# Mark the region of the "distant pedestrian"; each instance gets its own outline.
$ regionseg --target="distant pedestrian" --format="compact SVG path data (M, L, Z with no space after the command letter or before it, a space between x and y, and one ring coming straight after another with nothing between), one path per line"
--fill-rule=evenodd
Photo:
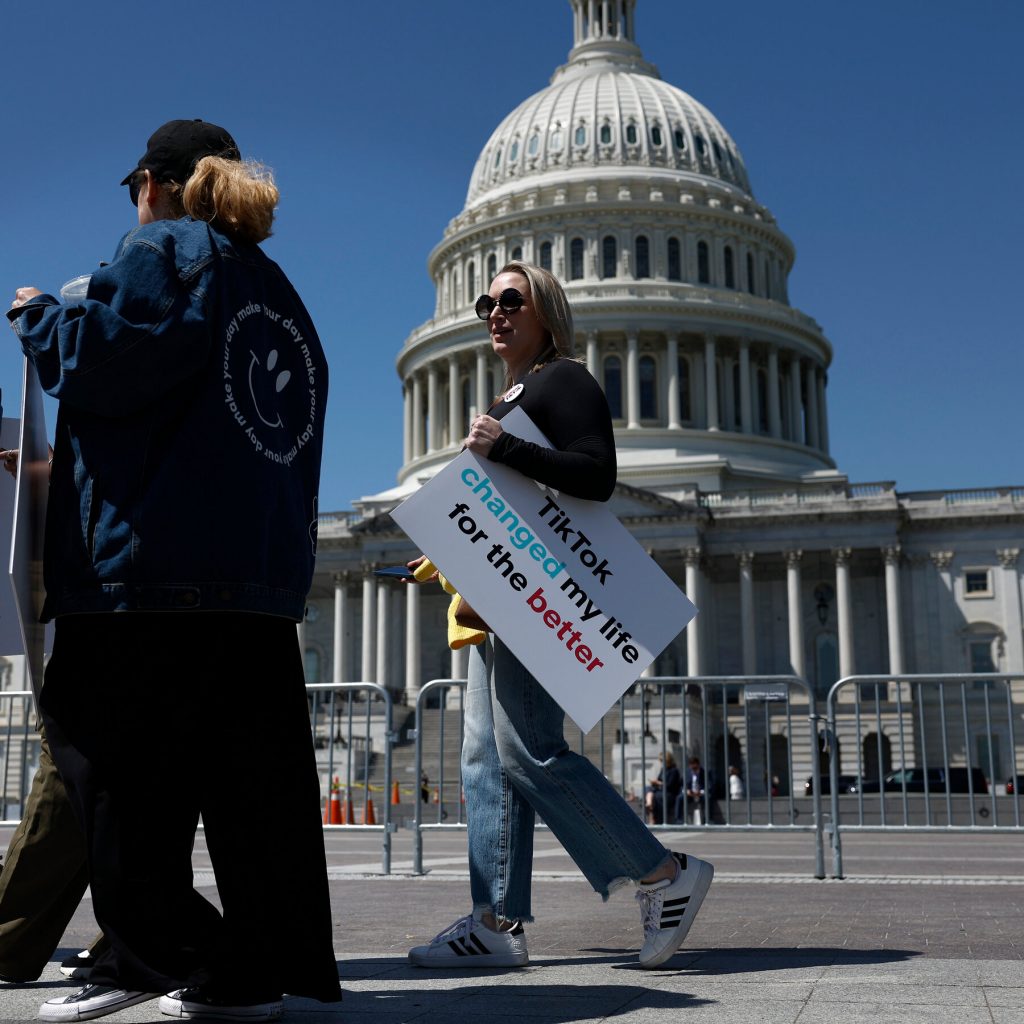
M706 782L705 771L698 757L694 755L689 760L685 783L685 793L687 805L692 814L693 824L700 825L704 823L705 813L705 800Z
M9 317L45 391L59 400L44 551L45 620L55 619L54 651L46 669L41 708L53 755L85 835L94 912L111 948L97 958L85 989L44 1003L39 1016L50 1021L94 1019L166 993L159 1007L170 1016L267 1021L281 1016L283 992L329 1001L340 999L320 816L319 786L295 623L301 620L313 573L327 368L315 329L296 291L257 244L269 235L279 192L264 169L244 161L225 129L196 120L167 122L150 137L145 154L124 180L140 223L88 282L85 297L62 302L33 288L19 289ZM216 877L223 914L193 888L190 850L201 815ZM237 824L265 816L269 806L286 843L261 844ZM253 970L253 942L259 945L259 970Z
M745 790L743 781L738 769L735 765L729 765L729 793L732 800L742 799L745 795Z
M675 805L682 788L682 778L671 752L666 751L658 755L661 766L656 777L650 780L645 792L645 810L648 824L661 824L663 819L663 808L667 806L670 820L675 815Z

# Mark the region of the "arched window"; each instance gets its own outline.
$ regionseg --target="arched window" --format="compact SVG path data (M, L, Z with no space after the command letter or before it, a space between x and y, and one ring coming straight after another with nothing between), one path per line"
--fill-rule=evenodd
M550 272L552 269L552 242L546 241L541 244L539 252L539 265L544 269Z
M502 148L498 147L496 151L494 163L494 167L496 168L500 166L502 155Z
M576 280L584 278L584 244L582 238L573 238L570 244L570 280Z
M722 163L722 153L717 141L712 140L712 144L715 158L718 163Z
M663 138L660 126L654 125L651 129L651 137L652 145L656 147L661 147L663 143Z
M515 162L518 156L519 147L519 143L518 139L513 141L510 151L509 155L509 159L510 163Z
M622 419L622 368L621 359L614 354L605 359L603 368L604 372L604 388L610 411L613 420Z
M679 414L682 422L688 422L692 420L691 384L690 379L690 363L688 358L681 356L678 358L677 381L679 404Z
M681 249L679 240L673 237L668 239L667 248L667 266L668 280L673 281L679 281L682 279L681 264Z
M635 276L637 279L650 278L650 273L649 242L647 236L641 235L636 237L635 248Z
M768 394L768 383L767 372L762 368L758 368L756 378L757 384L758 428L761 433L768 433L769 429Z
M684 131L679 127L674 129L673 135L675 144L678 149L685 152L686 146L686 137Z
M746 265L747 287L748 292L752 295L756 293L755 284L755 273L753 256L748 252L746 255Z
M630 122L626 127L625 135L627 144L634 145L637 141L637 132L636 125Z
M586 126L583 124L579 124L575 130L574 139L576 146L584 146L586 142Z
M528 144L527 151L530 156L534 156L537 154L539 147L539 137L537 133L534 133L530 138Z
M710 283L710 273L709 252L707 243L703 241L699 241L697 247L698 275L699 283L706 284Z
M697 150L699 155L703 156L706 151L706 146L705 141L702 135L696 134L694 137Z
M518 262L522 261L522 249L519 245L513 248L511 255L511 262Z
M609 235L604 237L602 244L602 278L613 278L617 276L617 243L614 236Z
M729 246L724 247L724 270L725 286L730 289L735 288L735 271L733 249Z
M549 147L551 151L558 151L562 148L563 142L563 137L560 124L556 124L551 133Z
M649 420L656 419L658 415L657 402L657 371L655 359L650 355L640 357L639 366L640 418Z
M497 274L497 259L495 253L490 253L487 259L487 280L486 285L489 285L493 280Z
M475 261L470 261L467 267L466 278L466 302L471 305L477 297L476 288Z
M612 140L612 133L611 126L607 123L601 125L599 135L600 143L606 145L611 144Z

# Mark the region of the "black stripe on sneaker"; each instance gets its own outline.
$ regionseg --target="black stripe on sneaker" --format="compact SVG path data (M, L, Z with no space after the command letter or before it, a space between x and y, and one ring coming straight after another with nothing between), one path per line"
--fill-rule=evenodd
M471 941L476 948L476 950L469 948L467 943L467 950L472 954L478 952L486 955L490 953L490 951L481 941L477 934L473 933L469 937L469 941Z
M454 940L449 940L447 944L458 956L464 956L468 955L466 951Z

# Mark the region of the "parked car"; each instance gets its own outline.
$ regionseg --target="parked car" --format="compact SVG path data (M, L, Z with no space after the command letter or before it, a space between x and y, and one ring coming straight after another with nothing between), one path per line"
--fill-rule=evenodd
M972 792L976 795L984 795L989 793L988 783L981 768L954 767L946 768L927 768L927 791L931 794L944 794L947 790L947 776L950 793L960 794ZM913 767L894 771L887 774L881 784L879 779L863 779L860 791L865 793L878 792L882 789L886 792L901 792L905 789L909 793L925 793L925 768Z
M857 776L840 774L838 778L838 793L857 793ZM831 780L829 772L823 772L821 776L821 789L822 795L831 795ZM805 796L813 796L813 777L808 777L804 787Z

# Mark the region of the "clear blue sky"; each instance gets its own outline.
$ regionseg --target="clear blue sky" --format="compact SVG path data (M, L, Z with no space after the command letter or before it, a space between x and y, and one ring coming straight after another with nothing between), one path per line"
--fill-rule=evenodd
M19 284L51 290L108 257L135 214L118 182L136 162L152 129L170 118L202 117L228 127L244 152L274 167L283 195L276 234L266 245L305 297L327 349L332 373L321 509L346 509L353 498L392 486L401 458L402 408L394 358L409 331L431 316L434 300L425 258L462 204L475 157L502 116L544 84L571 47L571 13L566 0L448 0L179 2L171 6L109 0L90 4L37 0L19 21L9 11L0 86L5 142L0 193L0 296L6 304ZM737 0L717 8L687 0L638 0L637 40L665 78L711 108L745 156L754 191L797 245L790 300L820 322L835 349L828 394L833 455L852 481L895 480L902 490L1024 484L1021 324L1023 205L1021 200L1024 6L1017 0L866 0L851 2ZM0 385L7 415L17 415L21 358L13 332L0 350Z

